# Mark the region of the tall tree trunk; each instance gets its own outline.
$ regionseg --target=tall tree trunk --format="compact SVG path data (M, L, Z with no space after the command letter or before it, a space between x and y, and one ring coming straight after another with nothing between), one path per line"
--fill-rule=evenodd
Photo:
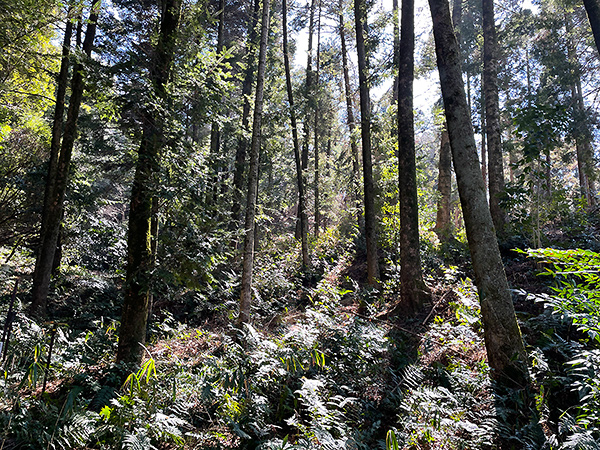
M261 28L261 35L254 111L251 147L245 222L245 236L243 254L243 265L238 325L249 322L252 293L252 274L254 257L255 225L255 215L258 185L258 174L261 139L261 129L263 105L264 84L269 23L269 0L263 0Z
M495 234L479 164L476 145L470 119L470 113L466 99L461 71L458 45L452 27L449 8L447 0L429 0L432 17L437 60L454 165L467 235L480 301L486 348L493 378L506 386L524 387L529 384L527 357L516 317Z
M143 345L145 341L150 298L150 281L153 268L152 231L153 206L159 168L160 151L164 143L164 130L157 112L149 107L144 113L144 124L132 189L129 218L127 268L117 356L117 361L140 365L143 354ZM181 0L165 0L158 40L156 45L150 70L150 80L154 93L161 102L166 103L167 97L165 86L170 75L175 49L177 30L180 14Z
M260 0L254 0L253 12L248 23L248 39L246 49L246 66L242 88L243 105L241 125L244 133L249 132L250 102L250 96L254 79L256 47L256 40L257 34L256 29L260 7ZM236 150L236 154L234 168L233 185L232 222L235 225L240 218L241 205L240 199L243 191L244 172L248 145L248 141L245 135L239 138Z
M497 233L502 236L505 223L505 213L500 205L500 197L504 189L504 175L500 123L499 101L497 80L498 66L498 56L494 8L494 0L482 0L483 31L484 41L484 58L483 87L485 94L485 117L487 140L489 197L490 209L494 225Z
M210 153L214 172L211 190L212 203L216 206L216 204L220 189L220 179L221 165L220 167L221 156L219 152L221 145L221 135L220 124L216 120L211 123L210 149ZM218 55L221 55L224 45L224 24L225 0L219 0L219 19L217 35L217 42L216 51Z
M438 168L438 185L437 189L439 195L437 205L436 224L434 229L438 237L441 242L448 242L452 236L451 215L452 161L450 143L446 124L445 121L441 132ZM453 4L452 17L453 26L460 52L461 45L460 28L462 17L462 0L454 0ZM463 60L462 54L458 57Z
M451 235L450 210L451 204L451 185L452 181L451 174L451 168L452 160L450 144L446 124L441 132L441 140L439 161L438 170L438 195L435 231L438 237L441 242L448 242Z
M352 191L353 199L356 204L358 225L360 230L364 229L364 223L362 211L362 204L360 198L360 188L359 184L360 176L360 159L356 134L356 125L352 97L353 99L353 95L350 83L348 59L344 27L343 0L339 0L339 28L341 44L342 64L347 115L347 121L350 137L350 143L352 155L353 172L352 183Z
M366 0L354 0L355 21L358 61L361 116L361 130L363 165L364 198L365 212L365 231L367 258L367 276L369 285L376 285L379 277L379 269L377 251L375 197L372 169L371 140L371 114L370 95L368 81L368 72L365 45L365 36L367 32L366 21Z
M398 164L399 186L400 221L401 288L402 302L402 308L406 311L413 314L420 310L427 296L421 268L419 230L417 185L416 180L416 157L414 133L413 94L414 64L414 0L402 0L401 25L401 33L398 63L398 106L397 110L398 140Z
M33 317L45 317L47 313L47 299L51 275L59 234L64 205L64 199L68 182L70 163L77 132L77 123L84 90L84 67L82 63L77 63L74 68L71 84L71 96L59 154L56 166L54 186L48 190L49 197L45 204L45 228L44 233L41 237L41 244L33 276L32 301L29 312ZM84 54L90 57L96 32L96 24L100 7L100 0L93 4L88 21L83 47Z
M572 21L569 15L565 13L565 24L567 35L567 48L568 58L571 65L571 73L574 80L571 89L572 106L575 112L574 117L573 132L575 139L581 197L585 200L587 206L591 207L595 205L594 187L595 176L594 171L593 150L591 144L592 138L588 124L589 120L586 113L582 90L580 72L580 66L575 45L571 36L572 30Z
M288 44L287 7L287 0L282 0L283 32L283 45L284 63L286 78L286 85L290 110L290 117L292 132L297 181L298 195L298 212L300 223L302 260L303 270L309 266L308 239L308 231L306 209L305 188L303 179L300 150L300 146L297 128L297 123L295 107L294 103L290 67L290 62Z
M52 194L56 181L56 175L61 143L62 130L64 119L65 99L68 82L69 57L73 25L70 15L72 10L70 6L67 12L65 32L63 40L60 69L57 80L57 89L50 150L48 170L46 181L44 200L44 207L42 212L41 231L40 236L44 236L46 233L48 217L47 216L52 198Z
M400 67L400 29L399 22L400 16L398 8L398 0L393 0L392 3L393 36L393 66L397 72ZM398 72L395 77L394 80L392 95L392 104L397 104L399 93L399 77L402 75ZM395 131L392 126L392 133L396 135Z
M301 155L301 159L304 181L304 185L308 187L307 174L309 154L310 130L310 112L314 100L313 87L312 53L313 45L314 20L316 0L311 0L309 15L308 46L307 51L306 85L306 100L307 108L305 114L305 119L303 125L303 130L304 134ZM299 220L296 233L297 237L299 233Z
M319 0L318 8L317 27L316 65L316 68L314 82L314 156L315 160L314 169L314 194L315 210L314 215L315 219L314 232L315 238L319 238L320 216L320 209L319 186L320 181L319 166L319 144L320 137L319 116L320 112L319 105L320 99L319 99L320 55L321 23L321 1Z
M600 0L584 0L583 2L590 22L596 45L598 51L600 52Z
M486 125L485 102L485 94L482 88L481 97L480 119L481 129L481 167L482 177L485 185L486 185L488 176L487 169L488 166L487 161L486 131ZM484 85L483 74L482 75L482 86Z

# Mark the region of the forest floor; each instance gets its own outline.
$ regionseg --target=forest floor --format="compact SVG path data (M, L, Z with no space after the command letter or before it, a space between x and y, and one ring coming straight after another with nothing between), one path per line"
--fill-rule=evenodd
M598 376L593 373L581 392L582 378L569 362L598 347L544 302L550 279L537 276L541 268L534 260L515 254L506 260L507 275L513 288L516 310L531 358L536 405L523 404L520 416L509 410L507 398L499 395L490 379L475 288L469 277L469 265L464 255L450 266L435 255L424 258L432 300L417 317L390 316L399 299L397 268L390 266L378 291L362 285L362 262L353 257L353 246L335 240L314 249L312 276L301 277L287 242L258 253L253 323L240 330L232 326L236 303L235 286L223 288L211 297L188 291L172 296L170 303L159 297L142 368L134 372L113 364L119 311L119 286L114 277L76 267L64 272L52 305L58 321L38 325L26 318L20 303L4 368L3 397L0 403L0 425L4 431L2 448L44 448L325 449L494 449L499 435L514 448L574 448L586 439L593 444L598 434L593 421L583 428L578 420L586 410L580 398L598 388ZM17 268L30 266L21 255L0 271L5 293L1 303L6 305ZM51 356L49 351L53 328L57 330Z

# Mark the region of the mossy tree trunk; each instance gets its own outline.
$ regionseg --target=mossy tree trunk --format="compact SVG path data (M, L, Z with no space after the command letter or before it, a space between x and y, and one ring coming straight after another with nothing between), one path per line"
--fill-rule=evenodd
M486 348L493 378L504 385L514 387L527 387L529 382L527 358L499 250L482 177L462 78L458 45L453 29L447 0L429 0L432 17L439 74L454 165L467 235L480 301Z
M144 124L132 189L130 207L128 237L127 268L117 356L116 360L139 365L142 359L150 304L150 283L154 262L152 247L152 228L153 206L159 170L160 151L164 142L162 121L157 111L148 107L144 113ZM178 23L180 15L181 0L166 0L162 14L158 39L154 52L150 69L150 80L153 92L160 102L166 102L167 95L165 87L169 77L174 56Z
M489 201L492 219L497 233L502 235L505 224L505 213L500 204L500 198L504 188L504 173L500 124L499 98L497 81L498 65L498 49L496 33L494 7L494 0L482 0L482 8L484 47L484 54L483 85L485 105L485 131L487 138L488 170Z

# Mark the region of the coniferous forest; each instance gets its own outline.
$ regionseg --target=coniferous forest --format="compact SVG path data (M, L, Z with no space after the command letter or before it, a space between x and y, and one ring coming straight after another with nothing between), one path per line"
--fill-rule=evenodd
M0 449L171 449L600 450L600 209L598 160L600 144L600 0L418 0L0 0L0 414Z

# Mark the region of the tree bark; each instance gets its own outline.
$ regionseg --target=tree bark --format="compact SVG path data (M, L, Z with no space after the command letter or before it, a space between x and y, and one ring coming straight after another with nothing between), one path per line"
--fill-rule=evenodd
M356 205L357 213L357 219L359 230L364 229L364 223L362 211L362 204L360 198L360 188L359 184L360 174L360 159L356 135L356 125L352 100L353 96L350 82L348 57L344 27L343 0L339 0L339 20L342 60L342 64L347 114L347 121L350 137L350 143L352 155L353 172L352 185L352 191L353 199Z
M253 12L248 25L248 38L246 50L246 66L242 89L243 105L241 122L243 133L247 133L250 131L249 127L250 107L251 109L250 98L254 78L256 46L256 29L260 7L260 0L254 0ZM243 134L238 141L236 152L233 181L232 223L235 224L240 219L241 203L239 200L243 191L244 172L248 145L248 138Z
M365 231L367 258L367 271L368 283L373 286L377 284L379 273L377 250L375 200L374 184L372 170L371 141L371 131L370 127L371 115L370 95L368 81L368 72L365 45L366 23L366 0L354 0L355 21L358 61L361 116L361 130L363 165L364 200L365 212Z
M565 13L565 24L567 35L567 48L568 58L571 65L571 71L573 79L573 83L571 87L572 106L574 110L574 115L573 132L575 139L581 197L585 200L587 207L595 206L594 186L595 176L594 170L593 151L591 144L592 138L588 124L589 120L586 113L581 83L580 70L580 64L577 55L576 48L571 35L572 31L572 22L569 16Z
M316 68L314 80L314 156L315 160L314 167L314 196L315 208L314 217L315 221L314 230L315 239L319 237L320 218L320 210L319 185L320 181L319 164L320 163L319 156L320 135L319 122L320 117L319 102L319 97L320 57L321 21L321 1L319 0L317 22L317 35L316 58Z
M48 217L47 216L52 198L52 194L56 181L56 175L61 142L63 122L64 122L65 97L68 84L68 77L69 59L71 40L73 28L73 23L70 17L71 8L68 9L65 31L62 48L61 63L57 81L57 88L55 109L54 114L48 171L46 181L44 201L44 207L42 213L41 231L40 236L44 236L46 233Z
M164 142L164 132L158 112L149 107L144 113L144 123L131 196L129 220L127 268L117 356L117 361L139 365L142 360L150 301L150 283L153 266L152 239L152 229L153 205L159 167L160 151ZM159 35L150 69L150 79L154 93L160 101L165 102L167 97L165 86L170 75L175 49L177 30L180 14L181 0L166 0L161 20Z
M82 63L77 63L74 68L71 84L71 95L60 150L56 164L54 187L48 190L49 197L47 203L45 200L45 215L46 219L44 233L41 237L41 245L33 276L32 301L29 312L33 317L44 318L47 314L47 300L51 275L60 229L64 206L64 199L68 182L69 172L72 153L77 133L77 122L85 85L84 80L84 67ZM96 31L96 24L100 7L100 0L93 4L90 14L82 49L85 55L90 58Z
M585 7L592 30L597 49L600 53L600 0L584 0L583 2Z
M478 161L476 145L470 119L470 113L466 99L461 71L458 45L453 30L447 0L429 0L432 17L438 67L455 170L468 240L480 301L486 348L493 378L505 386L524 387L528 385L527 357L515 313L499 250Z
M498 55L494 8L494 0L482 0L484 48L484 58L483 87L485 95L485 118L487 141L488 165L488 178L490 210L497 235L502 235L505 224L505 213L500 205L500 197L504 189L504 174L500 125L499 101L497 80L498 66Z
M313 89L312 53L313 44L314 22L314 17L316 0L311 0L309 15L308 46L307 51L306 85L306 93L305 91L307 109L306 107L305 118L303 125L303 142L301 154L301 161L305 186L308 186L307 178L307 174L309 154L310 130L310 111L314 100ZM299 233L299 223L296 232L297 236Z
M400 219L401 292L403 309L412 314L418 312L422 307L427 295L421 269L417 189L416 176L416 157L414 133L413 94L414 64L414 0L402 0L401 25L401 34L399 47L398 68L398 102L397 113L398 135L398 163Z
M221 135L220 124L215 119L211 125L210 148L210 152L213 169L213 180L211 188L211 202L215 207L220 189L220 174L221 170L220 163L221 158L219 152L221 145ZM221 55L224 45L224 22L225 0L219 0L219 19L217 35L217 42L216 51L218 55Z
M255 214L258 185L258 174L261 139L261 129L263 105L264 84L269 23L269 0L263 0L261 28L261 35L254 111L248 183L245 224L245 236L243 254L243 265L238 325L249 322L252 296L252 274L254 257L255 227Z
M444 123L444 128L441 133L441 137L440 152L438 170L438 184L437 189L439 194L437 204L437 209L435 231L438 237L441 242L448 242L451 236L450 208L451 204L451 163L452 158L450 145L447 128Z
M282 0L283 32L283 43L284 65L286 77L286 85L290 110L290 121L291 123L296 171L298 194L298 202L301 238L302 265L304 270L308 267L310 263L308 249L308 231L306 209L305 188L303 180L299 140L297 128L297 121L292 86L290 67L290 62L288 44L287 7L287 0Z

